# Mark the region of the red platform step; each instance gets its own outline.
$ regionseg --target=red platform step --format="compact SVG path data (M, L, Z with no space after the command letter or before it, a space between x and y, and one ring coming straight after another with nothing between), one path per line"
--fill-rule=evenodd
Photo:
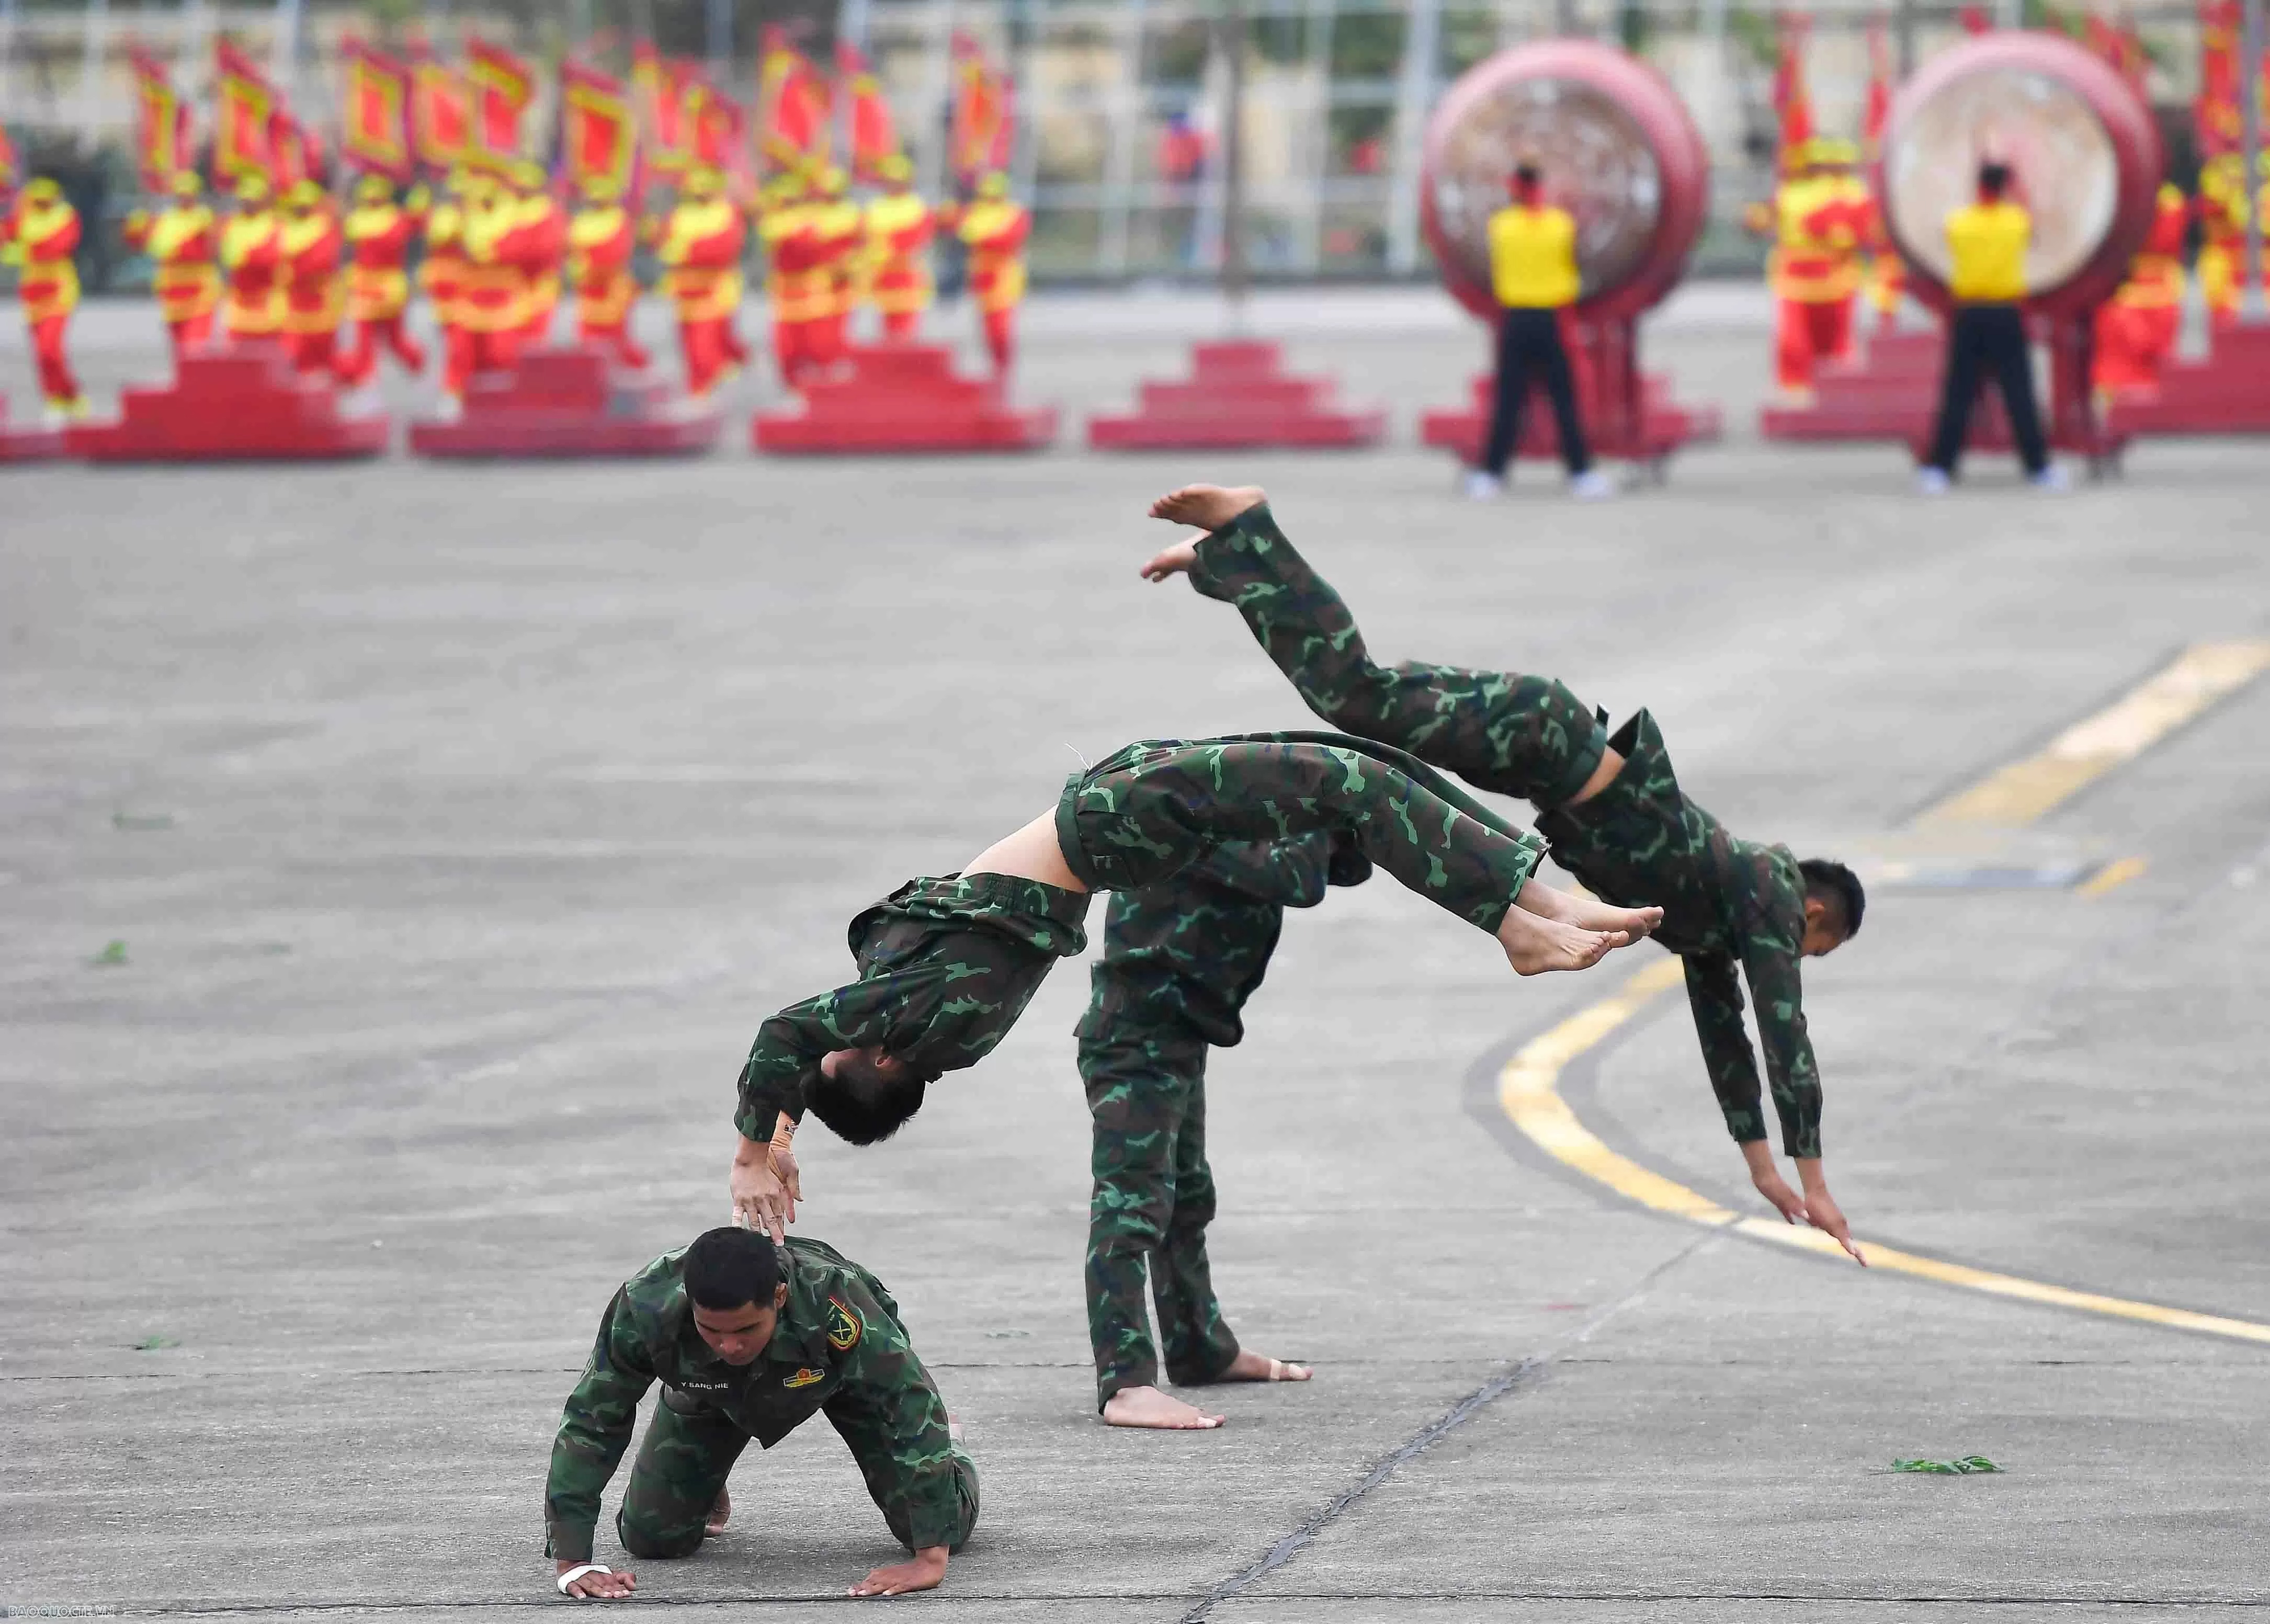
M1806 441L1909 440L1921 425L1926 434L1934 413L1946 343L1942 332L1881 333L1869 341L1863 356L1855 361L1826 363L1817 370L1815 400L1809 405L1771 405L1760 412L1760 434L1768 440Z
M1263 447L1357 448L1376 444L1385 433L1386 413L1380 410L1346 410L1334 404L1335 385L1330 379L1286 375L1279 345L1263 341L1227 341L1194 344L1190 381L1142 382L1139 406L1133 413L1091 418L1087 432L1091 448L1121 449L1259 448Z
M410 449L418 455L439 458L686 456L706 452L716 443L723 426L723 412L712 403L686 398L662 379L619 369L603 353L574 345L527 351L511 370L478 374L469 382L459 418L422 419L410 427Z
M2113 432L2136 435L2270 434L2270 328L2238 326L2214 332L2210 354L2201 361L2169 360L2162 367L2159 387L2150 396L2117 400L2106 412L2106 426Z
M65 430L36 423L10 424L6 399L0 397L0 463L42 461L60 457L65 454Z
M1645 462L1658 468L1672 453L1688 444L1716 441L1722 433L1721 414L1715 405L1680 405L1673 399L1669 381L1659 374L1640 374L1637 420L1628 426L1604 425L1596 396L1584 370L1577 373L1578 409L1594 456ZM1486 373L1472 381L1472 406L1462 408L1426 411L1420 422L1423 444L1450 450L1468 464L1479 462L1489 427L1494 402L1495 377ZM1515 454L1517 460L1561 460L1557 425L1541 385L1532 389L1523 412L1521 430Z
M69 454L95 461L334 460L375 456L387 449L391 423L384 412L345 413L330 381L298 374L278 345L242 344L181 357L171 387L131 387L122 392L120 418L113 423L74 425L65 432Z
M952 351L942 345L889 342L851 347L847 376L806 386L802 411L756 414L752 420L752 441L759 451L789 454L946 453L1026 451L1046 448L1057 436L1057 413L1056 407L1019 408L1010 403L1000 381L964 379L953 373Z

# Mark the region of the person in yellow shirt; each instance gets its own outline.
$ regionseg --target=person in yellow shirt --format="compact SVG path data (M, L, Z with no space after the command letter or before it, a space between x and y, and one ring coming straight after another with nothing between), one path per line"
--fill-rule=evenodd
M1955 301L1932 447L1918 478L1927 495L1946 492L1955 472L1975 400L1986 374L1991 371L1999 389L2027 478L2036 486L2059 490L2066 485L2064 471L2051 466L2034 394L2030 357L2021 307L2029 291L2024 267L2031 234L2031 213L2011 195L2014 176L2007 164L1989 159L1979 168L1976 201L1948 214L1944 228L1951 264L1947 287Z
M1568 211L1546 201L1540 166L1526 157L1519 160L1511 180L1510 204L1491 215L1487 226L1495 295L1501 308L1491 426L1480 463L1465 474L1465 493L1475 501L1490 499L1502 491L1505 469L1518 442L1522 412L1533 374L1541 382L1554 410L1561 449L1574 495L1589 500L1613 494L1613 486L1593 467L1576 397L1573 374L1561 326L1562 313L1576 303L1581 292L1574 218Z

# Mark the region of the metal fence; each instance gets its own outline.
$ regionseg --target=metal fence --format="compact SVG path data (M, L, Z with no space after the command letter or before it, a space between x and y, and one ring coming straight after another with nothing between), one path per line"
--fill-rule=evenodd
M302 110L322 119L337 98L338 39L416 27L445 48L473 29L550 62L575 48L619 55L632 37L708 59L722 82L749 93L760 24L785 20L816 56L843 36L864 46L886 86L927 188L940 181L953 35L968 33L1013 70L1019 103L1013 179L1035 211L1032 270L1042 282L1179 279L1213 276L1220 256L1229 48L1242 49L1244 256L1257 279L1402 278L1431 273L1418 226L1421 137L1428 108L1449 81L1492 52L1530 39L1569 33L1620 41L1664 70L1693 109L1714 157L1713 211L1696 261L1703 272L1755 268L1762 251L1738 226L1743 205L1769 193L1775 130L1769 99L1777 29L1774 11L1725 0L1243 0L1239 26L1221 27L1221 0L493 0L332 4L328 0L106 0L71 5L0 0L0 115L26 144L121 145L132 115L129 41L174 60L185 87L201 88L213 37L225 31L270 56ZM1814 5L1806 66L1817 120L1826 131L1857 134L1868 78L1867 28L1881 22L1909 63L1960 36L1954 3ZM2150 91L2162 107L2183 173L2184 112L2196 89L2197 24L2189 2L2125 6L2155 56ZM2040 0L2001 0L1988 11L2005 26L2041 22Z

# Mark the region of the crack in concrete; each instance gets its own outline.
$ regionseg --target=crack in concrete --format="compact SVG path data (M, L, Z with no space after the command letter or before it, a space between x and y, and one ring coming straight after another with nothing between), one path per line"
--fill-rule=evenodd
M1535 1386L1567 1348L1583 1344L1613 1317L1640 1301L1661 1278L1723 1237L1711 1230L1650 1269L1630 1290L1591 1315L1569 1333L1489 1378L1372 1465L1362 1477L1273 1544L1258 1560L1212 1588L1180 1618L1179 1624L1202 1624L1220 1603L1236 1597L1289 1561L1326 1529L1392 1477L1402 1467L1502 1398Z

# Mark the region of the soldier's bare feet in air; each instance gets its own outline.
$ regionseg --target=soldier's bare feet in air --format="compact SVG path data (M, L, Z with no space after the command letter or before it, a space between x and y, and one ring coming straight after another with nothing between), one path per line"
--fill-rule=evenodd
M1107 1426L1166 1430L1203 1430L1218 1428L1225 1424L1225 1415L1209 1414L1150 1385L1122 1389L1107 1400L1101 1413Z
M1611 950L1628 945L1633 938L1624 931L1599 931L1585 930L1517 907L1509 908L1496 933L1514 970L1524 976L1555 971L1579 970L1593 966Z
M1155 500L1149 510L1149 516L1210 531L1222 529L1239 515L1265 501L1265 492L1259 486L1226 487L1196 483L1178 488Z
M731 1519L731 1510L729 1491L722 1486L705 1519L705 1537L715 1538L725 1531Z
M1517 907L1538 916L1587 931L1627 932L1633 940L1651 933L1660 922L1664 912L1660 907L1629 908L1615 907L1591 897L1563 892L1532 880L1526 883L1516 900Z

